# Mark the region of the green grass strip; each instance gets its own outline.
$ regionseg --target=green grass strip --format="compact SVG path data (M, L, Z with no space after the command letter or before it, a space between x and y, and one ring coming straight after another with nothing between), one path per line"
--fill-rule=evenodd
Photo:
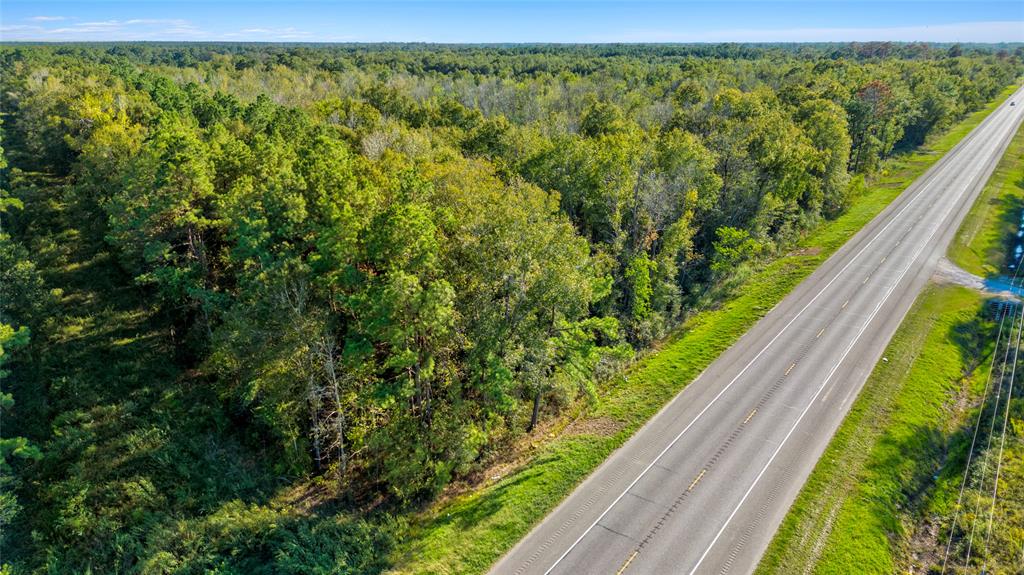
M844 215L819 227L802 241L793 254L777 259L749 276L735 293L739 294L716 309L699 312L686 321L661 350L631 367L627 378L604 391L586 415L588 419L609 419L617 423L614 434L578 434L564 433L537 447L535 455L524 465L495 483L436 505L415 519L393 559L394 574L481 574L517 542L642 425L846 241L876 215L1014 91L1013 86L995 98L989 106L969 116L915 153L904 155L888 163L887 170L864 192Z

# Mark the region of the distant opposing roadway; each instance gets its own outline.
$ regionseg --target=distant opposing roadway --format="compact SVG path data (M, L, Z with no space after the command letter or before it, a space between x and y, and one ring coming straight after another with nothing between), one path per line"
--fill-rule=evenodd
M500 575L555 574L719 574L752 572L786 513L908 309L928 279L960 223L999 160L1024 115L1024 87L1003 104L804 281L630 439L491 569Z

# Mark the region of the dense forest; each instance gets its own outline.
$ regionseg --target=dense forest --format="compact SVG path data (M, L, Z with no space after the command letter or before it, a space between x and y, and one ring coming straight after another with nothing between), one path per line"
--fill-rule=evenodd
M784 251L821 221L839 215L883 162L986 103L1024 72L1024 49L878 44L771 46L536 46L112 44L0 47L3 163L0 167L0 359L3 371L0 520L4 561L13 572L379 572L403 512L430 501L452 482L490 464L512 443L570 405L584 402L695 309L718 303L745 269Z

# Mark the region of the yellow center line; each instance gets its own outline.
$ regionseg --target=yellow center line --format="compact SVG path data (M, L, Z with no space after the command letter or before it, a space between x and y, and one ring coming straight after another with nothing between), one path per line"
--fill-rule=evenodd
M870 279L871 276L869 275L862 281L862 285L867 283L866 282Z
M794 361L785 372L785 375L788 376L789 374L795 366L796 364Z
M757 412L756 408L750 412L746 418L743 423L745 424L749 422Z
M881 260L880 263L884 263L886 261L887 257L888 256L884 256Z
M816 336L816 338L820 338L823 333L825 330L825 328L822 328L818 333Z
M616 575L622 575L626 570L632 561L635 559L639 552L639 550L635 550L624 563L621 567L617 572Z
M846 300L842 306L841 310L842 309L845 309L849 303L849 300Z
M705 467L700 473L693 481L688 488L687 491L692 491L695 486L697 485L705 474L707 470Z

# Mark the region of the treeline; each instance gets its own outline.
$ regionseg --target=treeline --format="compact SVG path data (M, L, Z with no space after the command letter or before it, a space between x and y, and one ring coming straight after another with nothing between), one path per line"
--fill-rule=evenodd
M546 416L589 394L748 264L784 249L821 220L839 215L880 163L991 99L1022 72L1022 54L955 47L861 46L743 47L378 47L128 46L11 46L0 48L6 187L15 198L42 193L42 186L10 184L52 177L52 202L69 206L98 229L128 275L169 321L175 363L216 391L217 408L273 454L274 468L281 477L322 476L365 499L379 494L399 503L427 500L457 476L479 468ZM43 449L22 462L24 496L38 513L60 497L32 474L87 474L43 426L32 440ZM19 219L15 207L5 214L5 248L24 269L31 257L17 243L62 231ZM93 540L48 530L36 514L38 558L70 548L87 557ZM48 310L19 305L3 305L4 325L44 325ZM68 435L66 412L80 400L53 394L43 412ZM129 518L126 533L150 528ZM111 502L86 498L80 505L101 507Z
M615 57L642 58L645 62L678 64L686 60L711 58L752 60L780 57L794 57L806 60L868 60L890 58L929 60L952 57L994 55L999 58L1022 55L1020 44L939 44L875 41L846 43L664 44L649 45L639 44L512 44L346 43L313 45L300 43L152 43L108 43L64 44L58 50L59 54L82 60L98 61L110 56L124 57L140 64L188 68L219 60L240 69L256 66L268 70L280 64L305 70L319 69L337 71L337 67L366 69L377 65L386 73L409 72L420 74L432 72L450 73L460 71L489 75L533 75L544 72L594 70L607 67L607 61Z

